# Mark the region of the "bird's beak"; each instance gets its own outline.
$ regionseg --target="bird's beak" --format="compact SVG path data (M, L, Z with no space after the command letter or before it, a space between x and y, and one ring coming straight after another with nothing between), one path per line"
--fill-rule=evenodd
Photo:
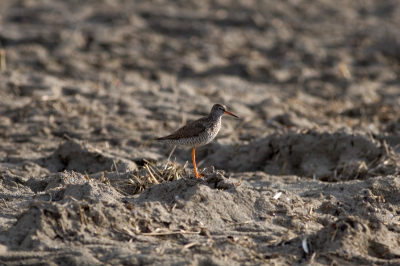
M232 116L236 118L240 118L239 117L232 113L227 111L223 112L228 115Z

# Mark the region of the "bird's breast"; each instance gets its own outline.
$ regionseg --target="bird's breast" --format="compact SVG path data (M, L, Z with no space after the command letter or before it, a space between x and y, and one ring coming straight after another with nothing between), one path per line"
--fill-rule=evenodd
M221 127L221 121L219 118L219 120L211 124L208 128L207 133L210 137L211 140L215 138L217 135Z

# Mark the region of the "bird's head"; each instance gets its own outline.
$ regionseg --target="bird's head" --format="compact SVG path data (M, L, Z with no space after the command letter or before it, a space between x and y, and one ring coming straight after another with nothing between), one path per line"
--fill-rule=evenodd
M225 106L221 104L215 104L212 108L210 115L214 116L218 116L219 117L225 114L232 116L236 118L240 118L227 110L226 106Z

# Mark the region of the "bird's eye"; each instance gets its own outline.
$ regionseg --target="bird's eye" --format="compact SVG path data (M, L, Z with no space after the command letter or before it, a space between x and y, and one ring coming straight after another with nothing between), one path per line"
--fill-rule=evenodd
M221 107L217 108L220 110L223 110L223 108Z

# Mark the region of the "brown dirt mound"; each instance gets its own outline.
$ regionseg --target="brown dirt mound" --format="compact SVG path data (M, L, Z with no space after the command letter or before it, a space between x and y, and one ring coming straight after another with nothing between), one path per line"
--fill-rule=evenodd
M86 173L90 174L105 171L111 171L117 167L117 171L124 173L136 169L137 165L132 161L113 155L107 153L95 148L91 145L75 139L71 139L66 141L58 147L51 156L38 161L51 172L60 172L66 170L68 171L72 170L83 174Z
M254 171L261 170L268 174L275 175L294 175L315 178L325 181L333 181L359 179L364 179L372 176L394 174L399 173L398 155L385 143L366 136L343 133L321 133L305 130L305 133L294 133L273 135L238 146L223 145L213 144L204 160L204 164L213 164L218 168L235 172Z
M39 193L28 207L18 218L16 224L8 229L2 241L13 253L17 250L48 252L52 251L55 260L70 260L64 251L72 243L84 247L77 254L92 253L87 262L108 260L117 255L119 263L125 260L115 248L103 249L102 245L117 247L127 245L130 252L128 257L155 263L181 252L183 245L204 256L201 261L215 260L210 254L220 252L240 263L251 259L260 263L266 260L287 263L310 260L343 262L347 258L357 259L357 263L382 263L393 262L400 258L396 250L398 244L395 239L381 222L389 219L391 230L400 230L395 221L387 214L400 212L384 199L383 195L392 201L397 200L399 187L397 178L377 178L364 181L354 181L343 190L339 189L340 183L328 185L322 182L296 182L290 178L278 180L267 175L253 176L245 173L240 175L244 183L237 182L237 176L231 181L225 178L221 172L209 169L204 179L181 179L152 186L135 197L125 197L115 191L112 186L96 180L89 180L81 174L73 172L60 173L39 182L33 178L20 185ZM186 263L191 260L190 252L183 252L180 261ZM11 262L15 259L12 255L0 255L2 261ZM269 180L265 186L258 190L256 184L246 185L254 181L260 184ZM306 237L309 245L306 253L302 243ZM155 246L159 259L151 255ZM284 186L279 189L271 188L283 182ZM352 215L363 217L368 220L355 219Z
M311 247L310 253L316 252L317 256L321 258L326 258L326 262L333 261L338 264L346 264L346 260L351 259L352 263L360 265L367 265L371 263L379 265L389 263L393 265L400 262L400 248L397 239L393 237L386 227L382 226L380 223L364 221L354 216L340 219L336 222L322 229L308 240Z

